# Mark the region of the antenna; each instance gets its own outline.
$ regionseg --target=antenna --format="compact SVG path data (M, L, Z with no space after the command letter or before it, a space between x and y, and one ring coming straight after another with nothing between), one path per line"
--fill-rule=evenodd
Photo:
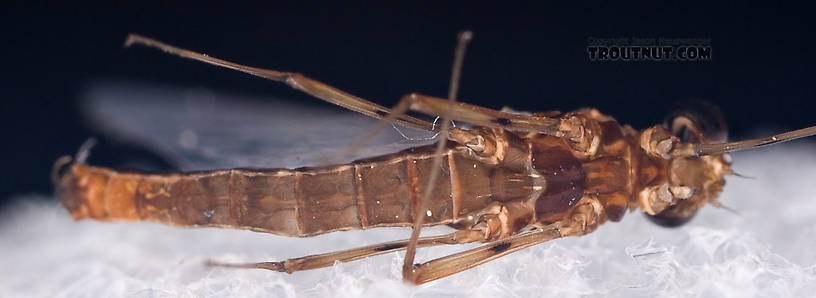
M805 128L765 137L745 140L732 142L708 144L698 143L690 143L682 144L673 151L672 155L678 157L700 156L720 154L764 146L816 135L816 126L813 126Z

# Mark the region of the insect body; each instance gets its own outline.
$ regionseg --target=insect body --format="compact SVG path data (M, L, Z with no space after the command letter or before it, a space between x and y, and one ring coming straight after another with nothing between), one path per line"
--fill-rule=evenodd
M123 173L78 163L72 165L68 174L61 177L59 195L76 218L152 220L181 225L230 226L290 236L308 236L337 230L386 226L406 226L412 223L422 189L434 155L433 146L424 146L389 155L338 166L315 168L264 170L237 169L185 174L157 174ZM603 206L600 216L618 221L626 210L641 204L638 194L654 184L666 184L666 175L658 174L665 166L634 147L637 135L627 127L628 137L613 119L602 123L606 133L617 137L603 138L592 155L577 151L563 138L537 135L529 138L522 138L513 133L497 129L462 131L469 138L481 138L485 148L474 148L474 144L453 143L443 154L443 174L431 199L431 207L421 211L429 224L462 224L487 214L487 209L518 209L511 214L522 216L500 224L512 227L492 227L490 239L513 234L533 223L551 223L564 218L563 212L575 205L584 197ZM661 208L647 200L642 203L651 210ZM589 113L600 117L594 110Z
M163 44L134 34L127 42L144 44L186 57L276 80L313 95L364 114L416 128L439 132L450 143L417 147L395 153L335 166L292 169L236 169L186 173L151 174L119 171L78 163L58 163L55 173L56 193L75 219L90 218L101 220L150 220L174 225L228 227L301 237L341 230L413 225L418 236L417 225L451 225L459 231L447 235L392 242L343 251L276 262L213 265L259 268L290 272L328 266L335 263L408 248L411 262L415 246L484 242L488 245L407 268L404 272L406 281L422 283L453 274L515 251L556 238L587 234L606 221L620 221L625 213L639 208L659 224L670 226L684 223L706 204L716 204L725 176L731 174L727 151L792 139L814 134L814 127L762 139L725 143L724 125L710 107L685 110L669 118L666 125L638 131L590 108L567 113L544 113L529 115L508 113L416 94L409 95L392 111L300 75L247 67ZM474 129L442 128L404 114L407 109L479 125Z

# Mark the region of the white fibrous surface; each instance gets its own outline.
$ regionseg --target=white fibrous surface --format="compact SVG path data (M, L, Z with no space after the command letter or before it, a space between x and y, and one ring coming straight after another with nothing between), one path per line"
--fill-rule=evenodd
M233 262L271 261L348 248L408 237L410 229L379 229L333 233L309 238L289 238L247 231L210 228L179 228L150 223L110 223L85 220L76 222L54 201L35 200L35 204L23 197L3 211L0 221L0 266L4 274L0 281L0 297L379 297L537 297L541 296L640 297L668 296L699 297L811 297L816 291L816 195L816 146L806 140L734 154L734 170L755 179L729 177L720 201L739 214L710 206L701 211L688 225L674 229L661 228L651 223L639 213L630 213L619 223L607 223L592 234L580 238L560 239L520 251L464 272L420 286L403 285L400 275L402 253L392 253L349 263L338 263L329 268L286 274L263 270L212 268L202 265L208 259ZM424 261L476 245L464 245L420 249L417 260ZM446 228L435 228L428 233L444 233Z

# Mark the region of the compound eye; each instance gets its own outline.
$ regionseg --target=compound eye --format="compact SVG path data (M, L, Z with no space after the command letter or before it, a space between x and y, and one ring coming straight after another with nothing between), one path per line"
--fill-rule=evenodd
M679 212L678 205L674 205L659 213L655 215L644 214L651 222L663 227L670 228L674 228L679 227L689 222L696 215L696 211L690 213L682 214Z
M663 227L672 228L679 227L689 222L695 215L688 216L690 217L678 218L661 216L660 214L656 215L650 215L646 214L646 216L651 222Z
M668 129L676 136L685 142L706 143L719 143L727 141L727 125L723 116L718 107L708 102L696 100L690 100L675 106L672 111L668 114L664 122L664 127Z

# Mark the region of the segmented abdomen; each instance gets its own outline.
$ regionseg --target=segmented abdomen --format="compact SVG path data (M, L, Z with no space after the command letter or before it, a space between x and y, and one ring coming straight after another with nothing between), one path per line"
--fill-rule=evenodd
M105 168L75 164L61 177L57 187L57 194L75 218L92 218L102 220L148 220L183 226L212 226L240 228L291 236L307 236L339 230L358 229L383 226L407 226L412 224L414 211L425 188L431 169L433 147L419 147L399 153L337 166L318 168L263 170L237 169L195 173L148 174L119 172ZM483 208L491 200L461 200L462 196L471 197L491 193L490 178L491 170L466 157L464 151L451 149L443 156L441 174L434 188L428 208L423 213L428 225L451 223ZM463 188L460 181L468 181L468 186Z

